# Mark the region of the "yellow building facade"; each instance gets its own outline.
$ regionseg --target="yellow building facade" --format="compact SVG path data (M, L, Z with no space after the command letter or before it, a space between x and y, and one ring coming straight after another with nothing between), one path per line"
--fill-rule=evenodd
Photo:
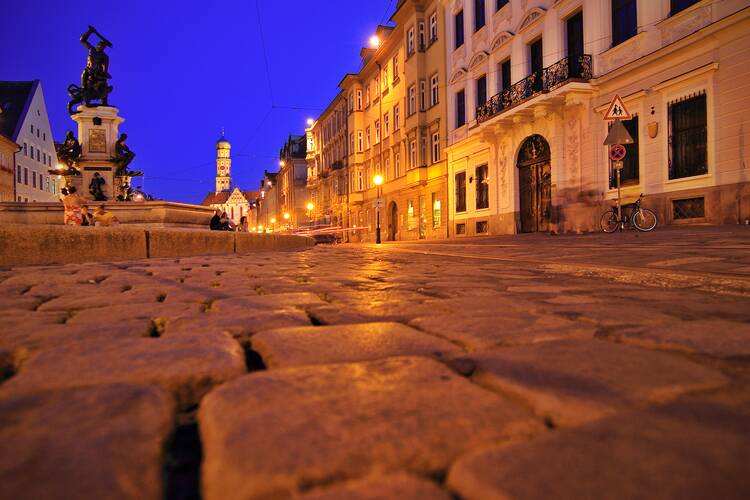
M379 27L377 34L379 46L362 50L363 68L355 75L348 75L341 83L342 91L349 96L350 176L352 221L364 230L355 233L358 241L375 241L378 215L380 211L381 240L407 240L447 237L447 214L444 208L447 197L447 164L445 160L446 126L444 18L440 1L403 0L399 2L391 20L396 27ZM381 187L373 183L375 175L381 175L384 181Z
M464 236L545 231L599 231L599 218L617 197L615 176L604 143L609 123L602 118L615 95L620 95L634 118L623 122L635 142L627 148L621 182L625 202L644 194L644 206L655 210L662 224L745 222L750 216L750 178L744 166L747 154L736 146L750 140L742 121L750 105L741 88L748 75L750 4L745 0L623 0L611 3L594 0L536 0L507 2L462 0L443 2L448 29L447 64L449 76L448 103L448 160L450 236Z

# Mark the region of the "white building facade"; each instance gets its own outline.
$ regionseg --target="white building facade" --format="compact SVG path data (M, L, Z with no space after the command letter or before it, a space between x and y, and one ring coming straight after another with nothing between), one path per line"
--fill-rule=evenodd
M634 118L624 123L636 142L628 147L621 181L626 200L645 194L644 205L656 211L662 223L738 223L750 218L750 171L747 148L750 133L742 120L750 105L741 88L750 75L750 0L443 0L447 26L448 118L448 164L450 235L500 234L554 230L597 230L599 216L617 195L604 141L609 127L602 117L614 95L620 95Z
M6 109L3 114L10 119L15 119L15 129L10 138L19 145L20 149L15 155L15 193L17 202L45 202L58 201L60 197L59 188L62 181L55 175L50 175L48 170L58 165L55 147L40 80L25 82L0 82L0 105L8 103L17 109Z

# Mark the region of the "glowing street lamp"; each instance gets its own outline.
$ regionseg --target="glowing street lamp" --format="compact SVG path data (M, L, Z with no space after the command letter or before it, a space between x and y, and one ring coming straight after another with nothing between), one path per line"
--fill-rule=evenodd
M285 213L284 212L283 217L285 220L289 220L290 219L290 215L289 213Z
M369 43L370 47L375 49L379 48L381 41L380 43L380 38L376 35L372 35L369 40Z
M306 206L308 213L308 221L312 226L312 212L314 208L314 204L312 202L308 202Z
M279 166L282 167L286 166L285 165L285 162L282 160L279 161Z
M308 126L312 126L314 123L314 119L312 118L308 118L306 122Z
M377 187L377 192L378 200L377 198L376 217L376 244L381 244L381 235L380 212L380 207L382 203L381 197L382 195L381 191L382 189L381 187L384 181L383 175L377 174L373 178L373 182Z

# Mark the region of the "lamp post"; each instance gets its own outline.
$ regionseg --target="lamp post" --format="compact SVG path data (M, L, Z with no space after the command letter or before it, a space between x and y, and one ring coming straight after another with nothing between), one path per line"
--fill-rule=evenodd
M373 182L377 187L376 214L376 244L381 244L381 233L380 216L380 212L382 201L381 197L382 195L382 186L384 179L382 175L376 174L373 178Z

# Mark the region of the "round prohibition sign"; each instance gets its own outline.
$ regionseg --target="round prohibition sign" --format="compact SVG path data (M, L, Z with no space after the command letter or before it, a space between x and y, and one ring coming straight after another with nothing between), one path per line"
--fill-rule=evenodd
M619 144L615 144L610 147L610 159L614 161L621 161L626 155L626 149L623 145Z

